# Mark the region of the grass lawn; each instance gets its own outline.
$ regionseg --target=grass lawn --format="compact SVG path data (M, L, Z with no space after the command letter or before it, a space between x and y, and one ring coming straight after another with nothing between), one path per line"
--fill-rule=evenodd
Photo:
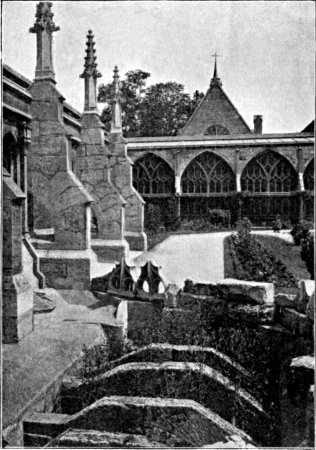
M287 268L298 280L303 279L310 279L310 275L307 269L305 264L302 260L300 254L301 250L301 246L295 246L294 244L276 236L268 236L256 235L256 237L268 250L280 260L282 261Z
M305 264L302 260L300 255L301 247L293 244L277 236L271 236L255 235L265 248L285 265L289 272L293 274L297 281L301 279L310 279L310 275L306 268ZM228 237L224 239L224 278L236 278L232 256ZM283 292L291 294L296 294L298 288L292 287L282 287L276 286L276 292Z

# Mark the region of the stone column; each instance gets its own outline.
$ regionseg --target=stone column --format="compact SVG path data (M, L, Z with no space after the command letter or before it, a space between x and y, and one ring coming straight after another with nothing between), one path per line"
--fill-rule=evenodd
M23 160L23 175L22 173L23 181L23 191L26 197L24 202L22 230L24 237L29 237L28 216L28 181L27 177L28 165L28 153L29 145L31 141L31 131L30 126L25 123L23 125L23 152L22 156Z
M241 171L240 156L240 149L236 148L235 151L235 164L236 182L236 190L237 192L241 192Z
M181 221L181 180L179 162L180 155L180 151L178 150L177 149L175 156L175 194L177 202L177 219L180 224Z
M298 192L299 199L298 197L299 205L299 218L300 220L304 220L304 201L302 193L303 193L305 189L304 188L303 167L303 152L301 147L297 147L297 163L298 181L299 185L298 186L299 194Z
M238 206L237 219L240 220L242 215L242 211L243 201L241 195L242 191L241 186L241 172L242 172L240 160L240 149L236 147L235 152L235 164L236 184L236 189Z

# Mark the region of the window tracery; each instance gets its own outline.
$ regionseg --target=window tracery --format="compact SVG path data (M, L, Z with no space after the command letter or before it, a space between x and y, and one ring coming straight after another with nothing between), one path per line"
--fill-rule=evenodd
M224 160L213 153L209 152L205 152L194 159L188 166L183 173L181 181L182 185L182 192L185 194L207 194L214 193L221 194L235 191L236 185L234 173L227 163Z
M248 163L243 172L241 179L241 184L242 190L257 193L278 193L295 191L297 188L297 174L290 164L286 159L274 152L270 151L267 151L257 156Z
M174 172L167 163L157 156L152 154L148 154L143 158L136 161L133 167L133 186L141 195L153 195L170 194L175 192L175 181Z

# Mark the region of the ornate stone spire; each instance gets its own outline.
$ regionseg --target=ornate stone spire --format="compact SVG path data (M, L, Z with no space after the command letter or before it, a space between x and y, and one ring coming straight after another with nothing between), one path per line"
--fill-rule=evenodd
M113 80L114 78L114 96L112 102L112 116L111 129L111 133L122 133L122 123L121 100L121 93L119 87L119 72L117 66L115 66Z
M215 58L214 70L213 74L213 78L211 80L211 85L217 84L221 86L222 86L222 83L218 75L217 66L217 58L221 56L222 55L218 55L215 51L215 54L211 56Z
M57 26L56 26L53 20L54 14L51 12L52 2L38 2L36 13L35 15L36 19L34 26L28 30L32 33L36 33L37 37L37 63L35 73L35 80L45 80L47 79L55 82L55 75L53 67L52 42L53 38L52 33L61 29Z
M97 69L97 65L96 61L97 57L95 56L96 50L94 49L95 43L93 39L94 37L92 30L88 30L87 39L86 46L87 44L86 53L84 66L84 70L80 77L85 79L85 97L84 112L97 112L97 78L102 76L100 72Z

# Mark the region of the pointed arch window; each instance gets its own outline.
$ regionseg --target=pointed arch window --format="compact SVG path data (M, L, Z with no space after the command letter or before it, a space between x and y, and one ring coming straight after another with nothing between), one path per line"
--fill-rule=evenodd
M20 169L19 164L18 145L13 135L9 132L4 136L3 141L3 167L9 172L16 184L19 180L19 173Z
M174 172L168 164L161 158L153 154L147 154L147 155L134 163L133 170L133 186L141 195L156 195L171 194L175 192L175 179Z
M304 186L305 190L308 190L313 191L314 189L314 157L310 162L305 170L304 175Z
M241 182L241 187L243 191L247 191L255 193L281 193L295 191L297 188L297 175L294 169L286 159L273 151L266 151L253 158L247 165L242 173Z
M207 128L206 132L205 130L205 135L228 135L229 133L228 129L220 125L216 124Z
M221 194L235 191L236 187L235 177L233 171L223 159L211 152L205 152L194 159L188 166L183 173L181 181L183 194L210 194L212 193Z

